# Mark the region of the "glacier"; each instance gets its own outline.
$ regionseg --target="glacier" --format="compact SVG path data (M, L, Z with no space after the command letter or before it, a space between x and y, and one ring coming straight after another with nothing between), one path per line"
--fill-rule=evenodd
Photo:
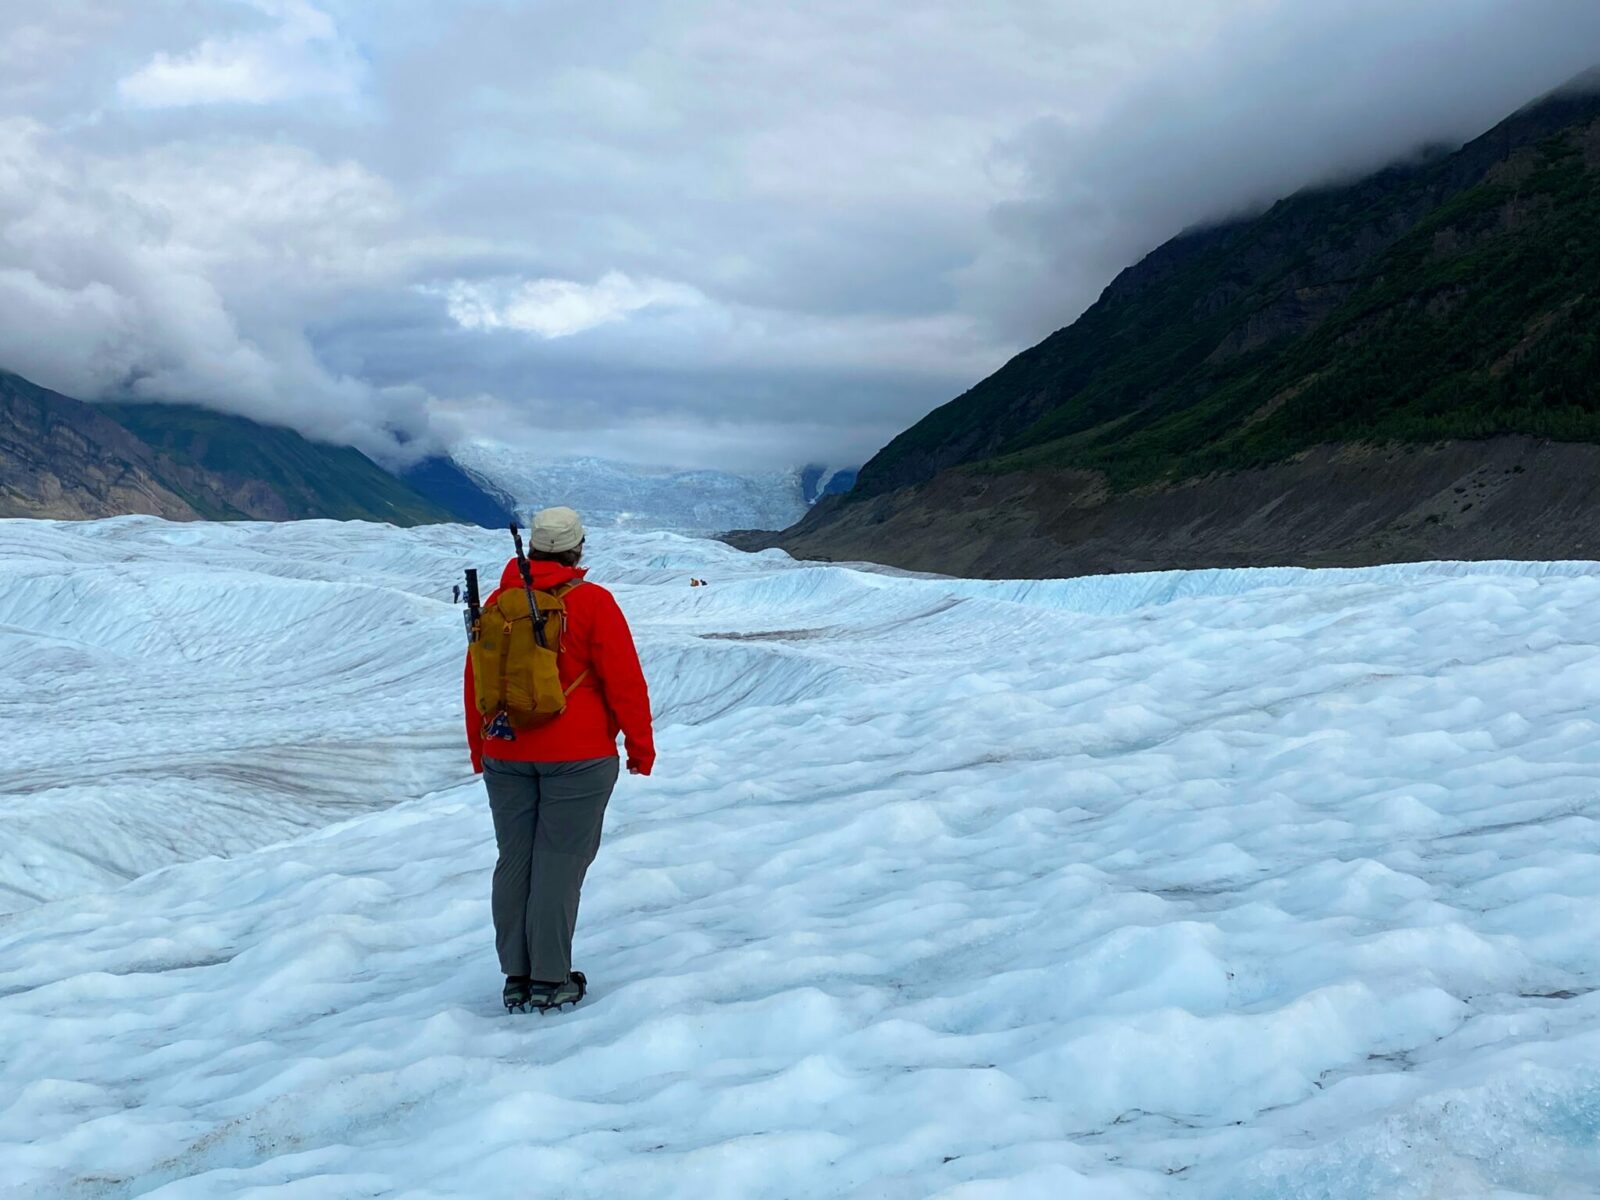
M594 990L579 1009L547 1019L501 1012L487 908L493 833L459 733L460 618L447 593L461 566L496 567L509 540L486 531L331 523L197 525L125 518L85 524L0 521L5 753L0 782L0 1197L482 1197L504 1193L580 1197L1193 1197L1210 1200L1600 1196L1600 563L1440 563L1353 570L1227 570L1046 581L968 581L756 555L676 534L597 530L590 560L633 620L654 694L661 758L655 777L621 781L586 891L576 950Z
M460 444L450 452L456 463L475 478L509 499L522 514L559 503L579 510L589 528L617 528L639 532L662 531L709 535L736 529L784 529L798 521L808 508L800 469L745 474L705 469L654 468L591 457L573 457L543 462L534 461L527 453L496 443L479 441Z

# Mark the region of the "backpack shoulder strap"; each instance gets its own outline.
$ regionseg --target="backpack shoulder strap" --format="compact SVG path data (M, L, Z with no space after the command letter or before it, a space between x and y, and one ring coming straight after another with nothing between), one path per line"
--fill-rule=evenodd
M564 599L567 595L585 582L581 577L562 584L551 593L558 598ZM580 686L591 673L591 668L585 668L563 691L563 697L570 697L571 693Z

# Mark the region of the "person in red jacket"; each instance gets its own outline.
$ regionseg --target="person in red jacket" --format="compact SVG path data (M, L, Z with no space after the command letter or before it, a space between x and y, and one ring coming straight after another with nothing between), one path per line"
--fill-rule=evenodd
M537 513L528 530L528 556L534 588L547 591L578 580L564 595L566 622L558 658L562 685L571 689L562 715L538 727L517 731L511 740L485 739L469 655L464 680L465 721L473 768L484 775L499 850L491 897L498 955L506 980L504 1000L510 1010L558 1008L582 998L587 980L571 968L571 948L582 884L599 846L605 809L619 774L616 738L622 734L630 774L650 775L655 758L649 695L630 629L612 593L587 579L580 566L586 535L578 513L559 506ZM523 587L517 559L509 560L489 604L503 589Z

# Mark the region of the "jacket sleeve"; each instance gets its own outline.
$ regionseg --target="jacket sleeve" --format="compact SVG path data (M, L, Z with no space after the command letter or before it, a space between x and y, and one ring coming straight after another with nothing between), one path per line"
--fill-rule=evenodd
M482 758L482 738L481 723L477 712L475 682L470 652L466 657L464 672L464 709L467 741L474 773L481 773L483 769Z
M592 643L592 665L597 674L608 708L623 734L628 767L644 775L650 775L655 758L650 698L631 631L616 600L607 591L603 603L598 605Z

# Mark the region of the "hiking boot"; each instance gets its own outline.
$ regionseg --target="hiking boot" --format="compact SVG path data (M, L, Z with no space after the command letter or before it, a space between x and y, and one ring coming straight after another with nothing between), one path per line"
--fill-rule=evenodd
M582 972L573 971L567 976L566 980L556 983L537 981L532 982L528 1007L543 1013L560 1009L568 1005L575 1005L586 996L586 978Z
M532 980L526 976L508 976L503 991L503 1001L508 1012L527 1012L532 992Z

